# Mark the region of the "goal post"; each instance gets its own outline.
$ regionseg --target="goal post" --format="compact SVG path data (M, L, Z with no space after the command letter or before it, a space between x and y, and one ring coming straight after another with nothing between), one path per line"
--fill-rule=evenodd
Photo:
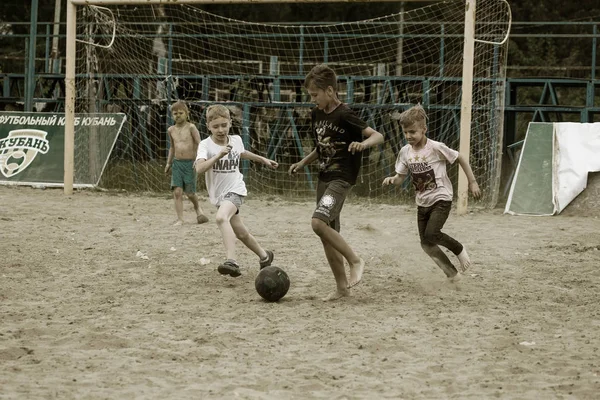
M318 0L124 0L69 0L67 8L65 171L65 194L72 193L73 170L78 168L75 153L79 145L74 116L76 112L123 112L128 115L128 126L121 135L105 181L111 188L129 187L145 191L167 190L165 174L158 174L166 152L166 127L170 122L168 107L178 99L186 102L202 135L207 136L202 110L210 104L223 103L231 109L237 131L251 151L277 159L282 167L311 150L312 143L307 135L307 119L312 104L301 84L306 72L317 63L329 63L339 75L339 97L358 112L369 125L383 133L386 139L384 144L363 154L363 169L353 193L376 199L412 198L411 187L381 188L381 180L393 172L395 158L405 142L398 120L398 114L414 104L422 103L428 114L428 137L444 142L471 160L474 172L486 195L485 206L495 206L499 184L507 39L510 26L510 8L505 0L478 0L476 9L474 0L430 0L425 7L404 11L404 2L389 0L385 2L398 4L398 12L367 20L346 22L258 23L241 21L209 13L197 6L217 4L324 3ZM252 191L271 194L311 195L315 189L316 166L307 169L292 179L283 171L269 171L245 164L243 172ZM449 170L453 182L458 184L458 213L465 212L468 197L459 168L452 166ZM354 0L327 0L328 3L358 3Z
M464 40L463 72L462 77L462 89L461 106L460 131L459 152L469 163L470 147L471 115L472 104L473 74L475 27L475 14L476 0L466 0L465 15ZM468 203L468 184L466 175L462 169L459 169L457 192L457 215L466 215Z

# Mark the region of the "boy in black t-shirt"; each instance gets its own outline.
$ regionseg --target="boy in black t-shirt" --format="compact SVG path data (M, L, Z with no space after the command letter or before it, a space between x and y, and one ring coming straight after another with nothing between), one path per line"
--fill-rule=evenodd
M326 65L322 64L314 67L305 78L304 85L316 106L311 113L311 128L316 148L300 161L290 166L289 172L294 173L317 159L319 163L319 178L317 192L317 206L312 216L312 229L321 239L327 259L336 280L337 290L326 297L325 301L336 300L350 294L349 289L361 281L365 263L350 247L340 233L340 213L347 194L356 181L361 165L361 152L384 141L383 135L371 128L363 121L345 104L337 98L337 77L334 71ZM344 258L349 262L351 278L347 278L344 266Z

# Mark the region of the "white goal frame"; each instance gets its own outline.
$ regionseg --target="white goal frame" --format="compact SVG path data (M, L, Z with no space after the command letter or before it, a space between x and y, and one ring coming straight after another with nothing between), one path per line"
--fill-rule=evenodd
M67 0L67 7L65 93L65 133L64 156L64 194L69 195L73 194L74 171L74 154L75 100L76 92L75 88L76 48L76 11L78 5L96 5L100 6L113 5L140 4L146 5L153 4L251 4L284 3L317 3L330 2L344 3L361 1L365 3L385 1L403 3L397 0L256 0ZM465 20L461 110L460 115L460 140L459 151L469 163L473 76L473 65L475 36L475 18L476 0L465 0ZM463 171L459 168L457 214L462 215L467 212L468 194L468 181ZM422 0L403 0L407 1L424 1ZM428 1L443 1L441 0L424 0Z

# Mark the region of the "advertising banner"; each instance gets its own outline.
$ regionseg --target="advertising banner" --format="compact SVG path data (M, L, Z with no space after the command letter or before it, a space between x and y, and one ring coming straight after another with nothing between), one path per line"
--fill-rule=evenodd
M0 112L0 184L34 185L47 186L64 186L64 142L65 118L63 113L5 112ZM76 114L75 119L75 160L74 187L91 187L97 185L119 134L126 119L125 114Z

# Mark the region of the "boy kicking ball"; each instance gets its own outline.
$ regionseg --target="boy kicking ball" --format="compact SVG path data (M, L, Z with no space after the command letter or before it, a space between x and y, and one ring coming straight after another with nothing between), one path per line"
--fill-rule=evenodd
M325 64L314 66L306 77L304 85L316 106L311 112L311 125L315 149L300 161L292 165L288 171L291 175L314 161L319 160L319 175L317 191L317 206L312 216L311 225L314 232L320 239L328 262L336 282L336 290L322 300L326 301L337 300L350 295L350 289L361 282L365 266L364 260L357 255L340 234L340 214L346 198L356 181L361 165L363 151L384 141L383 135L371 128L352 111L349 106L339 99L337 93L337 77L334 71ZM348 262L350 269L349 279L346 274L344 260Z
M238 239L259 257L259 264L261 269L271 265L274 256L272 251L263 249L246 227L240 215L240 209L247 192L243 176L239 169L241 159L246 159L263 164L271 168L277 168L278 163L274 161L245 150L242 138L237 135L228 135L231 127L231 118L229 110L224 105L210 105L206 111L206 120L211 136L201 142L198 148L195 164L196 173L205 173L206 186L209 194L210 202L217 207L216 222L221 233L226 253L226 261L217 267L220 274L236 277L241 275L240 267L236 259L236 240Z

